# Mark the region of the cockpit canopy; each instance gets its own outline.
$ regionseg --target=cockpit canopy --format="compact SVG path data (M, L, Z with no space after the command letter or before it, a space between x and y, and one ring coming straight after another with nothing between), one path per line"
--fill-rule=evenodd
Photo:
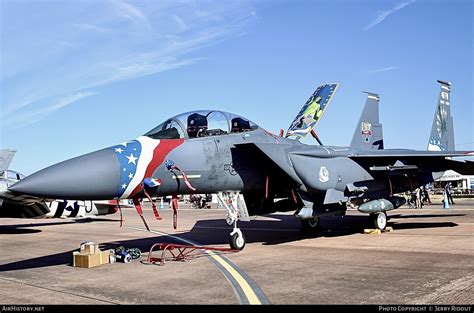
M201 110L184 113L171 118L149 131L144 135L156 139L170 139L193 138L222 135L245 132L254 130L259 127L252 122L246 119L234 114L226 112Z
M0 177L1 179L18 180L25 178L26 177L22 174L15 171L9 170L2 170L4 171L0 171Z

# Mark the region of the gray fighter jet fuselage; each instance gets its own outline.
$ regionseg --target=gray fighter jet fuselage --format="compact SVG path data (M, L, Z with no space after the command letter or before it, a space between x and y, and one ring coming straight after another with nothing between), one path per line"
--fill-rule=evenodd
M360 212L369 213L375 227L383 229L386 225L386 211L398 208L404 203L404 199L395 195L433 181L432 173L452 169L460 173L474 174L472 163L454 161L450 157L466 155L470 152L446 151L419 151L404 149L382 149L381 126L378 122L378 106L376 121L371 106L378 103L378 96L369 93L369 98L349 147L340 147L308 145L295 140L269 133L247 119L231 113L210 110L184 113L169 119L137 139L88 154L54 165L29 176L10 188L12 192L40 197L96 200L101 199L138 199L145 195L158 196L199 193L237 192L242 193L249 215L294 210L297 217L312 227L317 225L318 217L331 214L345 214L347 202L357 206ZM317 89L310 100L329 101L331 94L326 93L328 84ZM239 230L230 245L240 250L246 244Z

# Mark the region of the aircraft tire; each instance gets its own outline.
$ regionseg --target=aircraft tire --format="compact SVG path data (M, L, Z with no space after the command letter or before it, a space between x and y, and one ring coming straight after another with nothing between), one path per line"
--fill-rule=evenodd
M229 242L231 249L239 250L243 250L245 246L246 242L246 240L243 234L240 237L238 233L236 233L229 237Z
M378 229L383 230L386 228L387 222L387 214L384 212L380 212L378 213L371 213L369 216L370 223L374 228Z
M301 230L303 233L316 232L320 230L320 221L319 217L312 217L314 218L301 220Z

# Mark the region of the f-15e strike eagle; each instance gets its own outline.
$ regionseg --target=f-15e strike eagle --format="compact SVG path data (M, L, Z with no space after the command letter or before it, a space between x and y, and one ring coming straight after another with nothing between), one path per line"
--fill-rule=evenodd
M88 200L119 199L133 199L140 214L139 198L197 193L217 193L228 211L227 222L234 227L229 237L231 248L244 249L245 237L237 226L237 220L248 220L249 215L263 214L279 211L295 211L295 216L301 220L304 227L317 227L320 216L345 214L347 205L357 206L359 211L367 213L374 228L385 229L387 219L386 212L397 208L405 203L404 198L395 195L434 181L433 173L451 169L464 174L474 174L473 161L454 161L451 157L466 156L470 151L420 151L404 149L383 149L382 127L378 120L378 95L369 93L368 98L349 147L304 144L298 140L310 132L315 136L313 129L336 91L338 84L320 85L310 97L289 128L286 135L274 135L247 119L231 113L209 110L189 112L170 118L137 139L74 158L57 164L32 174L9 188L13 193L45 198ZM449 106L450 83L443 83L438 102Z

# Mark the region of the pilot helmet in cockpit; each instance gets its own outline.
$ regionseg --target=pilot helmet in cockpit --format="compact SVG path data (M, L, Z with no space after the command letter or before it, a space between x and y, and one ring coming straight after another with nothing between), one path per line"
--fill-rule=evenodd
M240 117L236 117L231 120L231 132L241 132L250 130L250 122Z
M198 113L194 113L190 115L189 115L187 119L187 131L189 138L193 138L202 136L207 128L208 126L207 120L206 116L202 115Z

